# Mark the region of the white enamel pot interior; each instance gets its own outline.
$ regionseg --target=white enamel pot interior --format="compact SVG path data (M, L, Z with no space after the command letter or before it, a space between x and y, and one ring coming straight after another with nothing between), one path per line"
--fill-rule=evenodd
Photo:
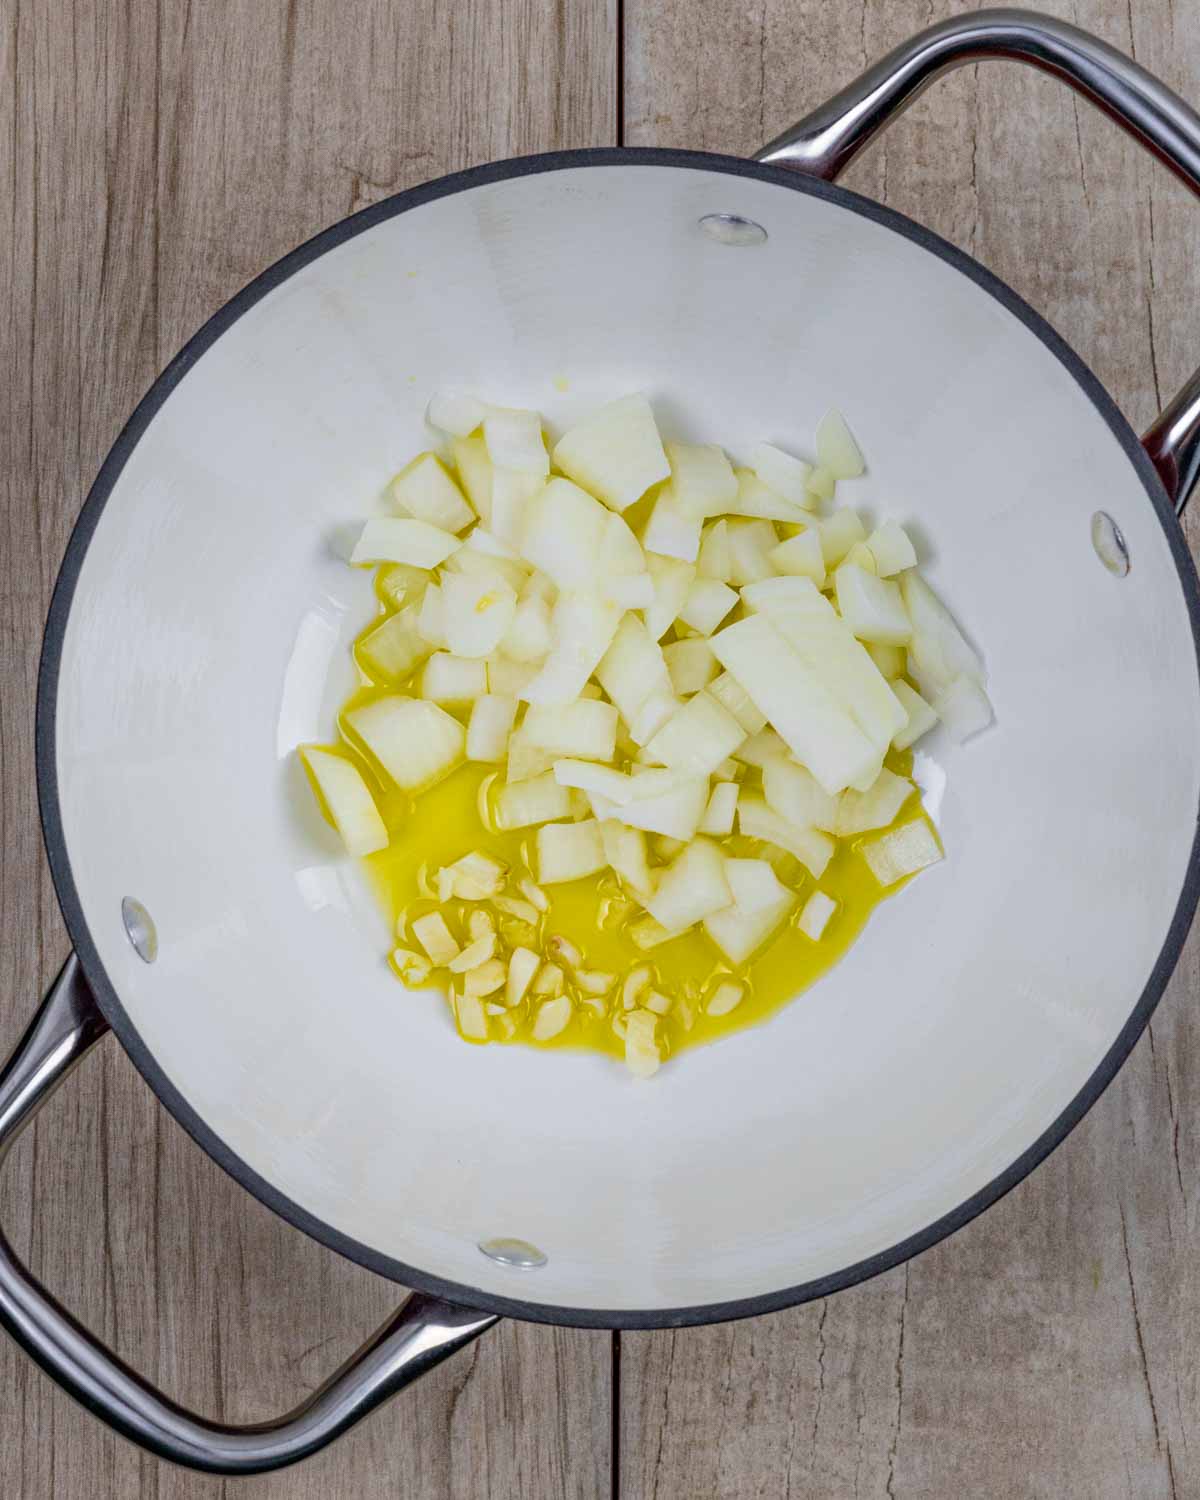
M638 1326L759 1311L842 1286L931 1242L1013 1185L1081 1116L1135 1040L1172 967L1194 903L1200 731L1194 579L1164 496L1132 434L1094 380L1028 308L967 259L893 213L778 169L683 153L577 153L482 169L391 200L332 230L267 273L203 330L148 397L104 469L72 545L50 623L40 718L43 805L56 881L83 964L109 1018L168 1107L246 1185L311 1233L395 1278L538 1318ZM923 765L948 858L880 910L843 964L767 1024L690 1053L646 1084L601 1057L462 1044L435 995L405 996L384 964L388 938L370 895L314 812L291 753L298 743L329 738L350 677L348 644L373 611L370 577L338 560L336 539L381 503L385 480L428 441L423 406L445 384L542 409L556 427L616 394L645 389L669 433L741 447L763 436L800 450L830 404L846 412L871 466L840 498L913 523L930 576L986 656L998 726L961 750L934 736ZM1103 568L1090 540L1095 511L1117 521L1133 564L1123 579ZM141 961L121 925L124 896L143 901L158 928L158 961ZM711 213L739 214L764 226L765 244L722 245L697 227ZM498 1235L528 1240L547 1256L537 1271L495 1264L477 1246Z

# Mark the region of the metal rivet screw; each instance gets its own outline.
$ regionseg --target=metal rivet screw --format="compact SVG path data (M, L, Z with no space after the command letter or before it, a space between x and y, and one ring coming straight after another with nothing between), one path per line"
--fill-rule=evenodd
M547 1256L528 1242L516 1238L499 1237L479 1242L478 1248L489 1258L502 1265L523 1269L536 1269L547 1265Z
M134 950L148 964L155 961L159 949L155 925L146 908L136 898L124 897L121 906L122 919L126 934Z
M1122 533L1111 517L1102 510L1093 515L1091 522L1091 538L1093 547L1098 557L1106 569L1115 576L1123 577L1128 574L1131 564L1128 549Z
M699 221L699 226L706 235L720 243L735 246L759 245L768 239L767 231L758 223L738 215L725 213L714 213L703 216Z

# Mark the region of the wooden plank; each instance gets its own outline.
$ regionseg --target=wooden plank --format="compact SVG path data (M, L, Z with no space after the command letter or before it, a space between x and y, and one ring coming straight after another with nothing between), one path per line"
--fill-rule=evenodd
M133 404L184 337L249 277L318 227L408 184L487 158L555 147L613 143L616 123L614 7L517 0L502 8L477 0L447 8L369 0L350 9L303 0L24 2L0 10L0 165L10 198L0 245L0 483L0 914L0 1045L11 1045L67 949L40 847L32 759L34 690L41 629L58 560L87 486ZM39 1276L131 1362L202 1411L250 1421L281 1412L313 1388L394 1305L400 1290L348 1264L277 1221L191 1146L110 1041L51 1105L9 1165L2 1200L6 1227ZM586 1500L609 1493L610 1343L607 1335L503 1325L311 1464L247 1487L260 1496L561 1495ZM0 1493L28 1500L219 1496L235 1488L146 1460L76 1408L8 1342L0 1338Z
M1151 1029L1114 1085L1068 1142L1028 1182L950 1242L892 1274L812 1307L733 1326L622 1337L621 1494L629 1500L804 1496L1054 1496L1056 1500L1175 1497L1200 1493L1199 1362L1190 1332L1200 1316L1200 1216L1196 997L1200 992L1200 945L1194 935ZM1117 132L1053 81L1009 64L965 71L937 84L849 175L847 184L900 208L974 253L1049 316L1104 380L1137 426L1145 423L1200 359L1200 313L1193 294L1200 268L1196 202ZM631 0L625 11L626 140L635 145L679 145L750 153L899 39L963 6L912 0L784 0L709 9L700 25L690 0ZM1042 7L1100 33L1194 101L1200 100L1200 36L1172 0L1045 0Z

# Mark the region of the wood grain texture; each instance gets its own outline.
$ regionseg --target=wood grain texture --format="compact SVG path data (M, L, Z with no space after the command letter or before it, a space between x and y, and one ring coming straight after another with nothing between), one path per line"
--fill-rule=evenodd
M40 846L32 755L35 677L43 618L68 531L101 460L133 406L177 346L243 282L316 229L403 186L495 156L615 141L616 9L586 0L464 0L452 7L373 0L351 6L278 0L12 0L0 9L0 175L6 198L0 247L0 842L0 1046L13 1043L68 948ZM9 1164L0 1198L6 1229L39 1276L128 1360L198 1410L246 1421L277 1415L314 1388L392 1308L401 1293L286 1227L223 1175L164 1114L115 1043L105 1044L47 1110ZM209 1500L226 1492L275 1497L564 1496L585 1500L610 1494L610 1342L607 1336L504 1324L329 1451L294 1472L232 1486L165 1467L108 1435L0 1337L0 1495L17 1500Z
M1007 1500L1180 1500L1200 1493L1200 1362L1192 1334L1200 1318L1200 1159L1197 998L1200 988L1200 947L1194 934L1152 1025L1114 1085L1064 1146L1020 1188L951 1241L891 1274L820 1304L740 1325L622 1337L621 1494L627 1500L763 1497L1003 1497ZM1055 82L1006 63L956 73L933 88L850 173L847 184L901 209L971 252L1019 290L1083 355L1139 427L1200 360L1200 206L1129 141ZM626 139L632 144L684 145L750 153L883 51L929 22L971 7L911 0L779 0L705 7L701 24L692 0L640 0L625 12ZM1193 102L1200 100L1200 35L1193 12L1168 0L1038 0L1042 7L1093 30L1136 58Z

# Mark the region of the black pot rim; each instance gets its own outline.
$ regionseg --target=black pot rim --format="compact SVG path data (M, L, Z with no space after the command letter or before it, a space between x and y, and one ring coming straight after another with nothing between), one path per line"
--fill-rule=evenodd
M1005 283L959 249L914 221L861 195L789 169L717 154L663 149L604 148L548 153L481 165L401 192L327 228L276 262L235 295L192 336L139 403L102 465L74 527L57 579L45 630L38 682L36 753L39 802L46 850L60 904L86 978L107 1020L152 1090L190 1136L241 1185L293 1226L356 1263L409 1287L517 1319L589 1328L644 1329L687 1326L760 1315L829 1295L893 1268L934 1245L969 1222L1020 1183L1075 1127L1109 1084L1144 1029L1175 967L1200 896L1200 830L1193 842L1187 876L1151 976L1126 1022L1092 1075L1053 1123L1007 1169L949 1213L896 1244L833 1274L760 1295L678 1308L604 1310L556 1305L493 1294L401 1263L344 1234L295 1203L238 1157L183 1098L146 1047L104 969L86 922L67 854L58 789L55 751L57 690L66 625L83 560L110 493L137 443L178 382L215 341L267 293L322 255L383 221L445 196L512 178L593 166L660 166L699 169L758 181L830 201L884 226L948 263L1002 305L1058 359L1095 407L1129 458L1166 535L1189 612L1197 670L1200 677L1200 587L1172 506L1142 445L1098 379L1057 333Z

